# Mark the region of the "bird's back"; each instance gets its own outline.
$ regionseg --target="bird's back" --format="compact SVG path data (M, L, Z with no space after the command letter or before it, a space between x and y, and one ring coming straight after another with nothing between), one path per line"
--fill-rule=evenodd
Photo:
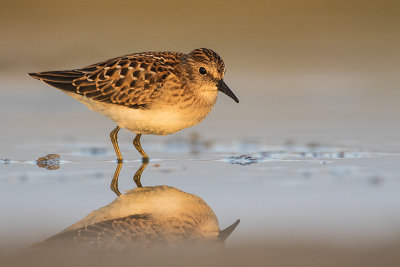
M152 99L158 96L163 85L169 76L174 75L179 76L179 61L183 54L172 52L149 52L145 53L137 53L107 60L83 68L63 71L51 71L35 73L29 73L30 76L56 88L60 89L68 93L76 94L92 100L102 102L120 105L132 108L144 108L151 103Z

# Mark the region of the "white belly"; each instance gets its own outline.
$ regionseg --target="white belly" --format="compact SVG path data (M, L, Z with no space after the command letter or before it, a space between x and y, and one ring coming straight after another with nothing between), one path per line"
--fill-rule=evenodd
M165 135L174 133L178 131L195 125L202 121L211 110L213 105L207 108L193 107L182 109L174 107L168 107L148 109L135 109L119 105L95 101L76 94L68 94L86 105L90 109L100 113L110 118L118 124L122 128L124 128L137 134L144 134Z

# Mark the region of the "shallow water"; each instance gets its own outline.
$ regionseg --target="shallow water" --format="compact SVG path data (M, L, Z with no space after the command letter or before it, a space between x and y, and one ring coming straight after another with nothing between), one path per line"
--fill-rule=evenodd
M251 94L235 90L242 103L238 105L221 96L212 114L200 125L174 135L162 137L144 136L141 144L152 159L140 178L143 186L167 185L197 196L204 200L216 214L221 230L239 219L240 223L225 243L228 249L250 247L255 244L266 244L268 249L316 244L338 248L396 247L400 239L400 185L399 168L400 152L398 92L387 89L385 97L370 91L360 94L353 92L321 91L311 88L298 93L291 91L253 90ZM92 211L107 205L117 197L109 187L117 165L108 134L113 128L112 122L92 112L58 91L27 80L21 83L21 87L1 91L1 122L3 126L0 157L0 209L3 219L0 225L1 240L0 245L3 252L18 248L24 248L58 233L83 218ZM119 189L122 193L135 187L132 177L142 164L131 142L133 134L121 132L119 142L125 160L119 178ZM37 166L37 159L48 154L58 154L60 158L50 170ZM231 82L238 88L244 88L244 81L233 78ZM283 84L277 84L276 88L285 88ZM3 84L12 84L5 79Z

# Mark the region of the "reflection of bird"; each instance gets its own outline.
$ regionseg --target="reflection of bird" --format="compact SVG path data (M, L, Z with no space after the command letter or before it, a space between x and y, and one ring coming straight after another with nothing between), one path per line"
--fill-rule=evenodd
M157 186L136 188L122 195L106 206L92 212L85 218L69 227L62 232L44 241L40 245L51 245L55 244L68 245L76 245L91 248L111 248L115 249L122 248L147 247L160 245L172 246L182 244L222 243L235 228L239 222L239 220L223 231L219 230L218 220L211 208L199 197L168 186Z
M109 134L119 161L123 160L118 146L117 135L120 128L124 128L137 134L133 142L135 147L139 151L143 158L149 158L143 150L140 143L141 134L149 134L162 135L171 134L188 127L198 124L212 109L216 101L218 90L223 92L238 102L240 102L223 81L225 66L219 55L210 49L201 48L186 54L171 52L156 52L138 53L111 59L79 69L64 71L53 71L37 73L30 73L29 75L61 90L85 104L92 110L99 112L115 121L119 125Z

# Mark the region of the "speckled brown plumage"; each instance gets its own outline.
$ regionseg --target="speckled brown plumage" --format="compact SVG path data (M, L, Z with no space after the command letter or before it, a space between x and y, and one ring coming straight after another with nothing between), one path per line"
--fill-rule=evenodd
M76 245L89 248L104 249L111 248L115 249L128 247L133 248L138 246L142 247L167 246L183 243L201 241L201 236L195 231L198 224L192 217L185 218L185 216L177 218L171 217L161 221L154 219L151 214L136 214L127 217L103 221L77 229L71 231L63 232L44 241L41 245L49 245L57 243Z
M121 195L109 204L90 213L86 217L72 225L63 231L35 245L40 247L59 246L69 246L93 249L121 249L145 247L167 246L174 247L178 245L197 244L221 244L239 223L238 221L226 229L220 231L217 218L211 208L199 197L169 186L157 186L153 187L138 187Z
M183 54L170 52L158 52L154 53L148 52L129 55L108 60L79 69L64 71L55 71L36 73L30 73L31 76L59 89L78 94L94 100L104 102L127 106L134 108L144 108L150 103L152 99L158 96L160 91L169 76L176 76L170 78L173 80L180 77L179 61Z
M140 134L167 135L197 124L205 118L214 106L217 99L218 91L223 92L238 103L238 99L224 82L225 66L220 56L210 49L201 48L194 50L187 54L175 52L154 52L136 53L115 58L74 70L31 73L29 75L63 91L83 103L90 109L100 113L112 119L118 125L111 134L111 139L119 161L122 161L117 140L117 135L120 128L124 128L137 134L135 146L143 158L149 158L140 145Z

